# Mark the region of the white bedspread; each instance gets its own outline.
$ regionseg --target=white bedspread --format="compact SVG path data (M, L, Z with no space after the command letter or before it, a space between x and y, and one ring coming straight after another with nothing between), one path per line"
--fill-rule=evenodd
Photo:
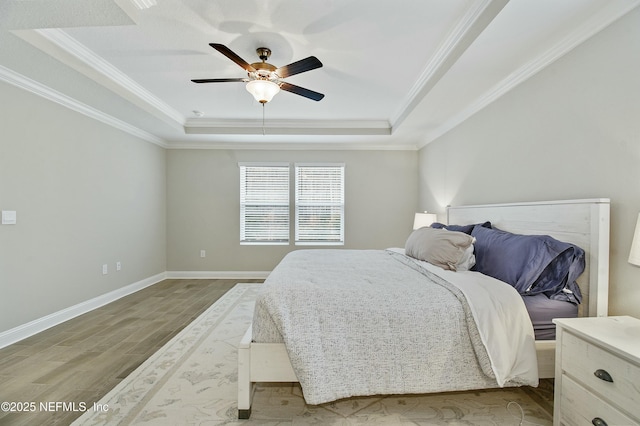
M538 385L537 368L533 330L521 298L513 288L504 283L477 273L453 273L430 265L424 266L401 254L378 250L303 250L290 253L270 274L256 303L253 326L253 337L255 342L284 342L307 403L317 404L356 395L421 393L519 385Z

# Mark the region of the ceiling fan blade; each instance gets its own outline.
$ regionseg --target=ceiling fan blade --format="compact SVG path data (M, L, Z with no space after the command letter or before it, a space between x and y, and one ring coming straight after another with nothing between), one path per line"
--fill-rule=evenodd
M306 58L290 64L279 68L275 71L277 75L281 78L285 78L290 76L322 67L323 65L315 56L311 56Z
M192 79L191 81L195 83L212 83L231 82L247 82L250 80L246 78L218 78L216 79Z
M317 92L284 82L279 85L281 89L316 101L319 101L323 99L325 95Z
M209 45L230 59L248 72L256 72L255 68L248 63L227 47L221 44L214 43L210 43Z

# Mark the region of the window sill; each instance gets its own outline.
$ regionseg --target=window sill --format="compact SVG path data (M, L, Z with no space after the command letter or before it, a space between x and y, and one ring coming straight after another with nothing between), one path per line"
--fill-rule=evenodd
M240 242L240 245L262 246L287 246L291 244L288 242L275 241L255 242L251 241L251 242L244 241L246 242Z
M306 242L295 242L296 247L297 246L344 246L344 242L324 242L320 241L308 242L304 241Z

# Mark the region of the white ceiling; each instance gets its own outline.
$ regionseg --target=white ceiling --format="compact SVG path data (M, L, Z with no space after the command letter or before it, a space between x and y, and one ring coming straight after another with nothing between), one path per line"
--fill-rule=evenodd
M637 6L640 0L321 0L157 0L157 5L140 11L131 0L4 0L0 5L0 80L10 82L165 147L267 147L416 149L429 143ZM254 49L264 46L273 50L269 63L280 66L314 55L325 65L321 68L289 77L284 81L326 94L319 103L282 90L263 110L241 83L193 84L190 79L247 77L244 70L209 46L209 42L224 44L249 63L259 61Z

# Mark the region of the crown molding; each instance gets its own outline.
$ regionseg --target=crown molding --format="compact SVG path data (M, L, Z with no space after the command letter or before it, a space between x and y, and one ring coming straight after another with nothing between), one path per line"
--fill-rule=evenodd
M473 2L464 15L439 46L429 62L405 98L397 112L390 120L393 131L397 129L442 77L506 5L509 0L483 0L478 2Z
M207 141L183 143L178 141L174 142L170 141L167 149L172 150L186 149L184 150L199 149L204 150L208 149L223 150L262 150L295 151L299 150L316 151L417 151L418 147L414 144L397 144L393 143L379 144L364 142L293 142L289 143L283 142L260 142L256 143L246 142L215 142Z
M107 114L40 83L0 65L0 80L77 112L108 125L130 134L144 140L165 148L167 147L167 143L162 139L121 120Z
M264 124L259 120L225 119L195 118L186 120L184 128L185 134L222 134L245 135L261 135L265 134L272 135L391 135L391 128L388 121L380 120L270 120Z
M184 124L186 117L148 91L111 64L61 29L42 29L14 31L15 34L70 67L95 81L175 128L181 128Z
M585 22L549 49L510 74L478 98L457 114L446 121L422 138L418 145L419 149L423 147L451 130L496 100L503 96L514 88L554 62L640 5L640 0L635 0L620 4L610 4L609 8L594 16L589 20Z

